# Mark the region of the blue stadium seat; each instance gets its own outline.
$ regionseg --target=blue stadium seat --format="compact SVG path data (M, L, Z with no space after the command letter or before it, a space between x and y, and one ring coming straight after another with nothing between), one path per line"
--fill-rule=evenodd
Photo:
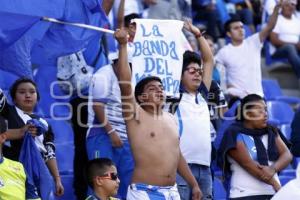
M266 66L271 66L271 64L277 63L281 63L288 64L288 60L284 58L272 58L272 55L270 53L270 41L266 40L264 43L264 51Z
M291 180L295 178L292 176L280 175L279 178L281 185L283 186Z
M226 200L226 192L225 188L224 188L222 183L220 179L218 178L214 178L213 184L214 198L212 199L221 200Z
M280 176L289 176L295 178L296 176L296 170L294 169L285 169L280 172Z
M269 120L267 121L272 124L278 126L285 124L290 124L292 121L294 117L294 112L289 104L283 102L277 101L268 101L267 104L268 114Z
M73 130L71 126L67 121L50 119L49 118L47 119L46 117L46 121L51 125L54 135L54 141L56 145L58 144L70 142L73 143L73 141L74 135Z
M286 137L286 139L290 140L291 138L291 133L292 129L291 131L291 125L289 124L284 124L280 126L280 129L285 137Z
M293 167L295 170L300 163L300 157L294 157L293 160Z
M64 174L68 175L69 174L73 174L73 169L74 151L74 147L73 143L66 143L62 144L57 144L56 147L56 155L57 163L60 174Z
M73 179L74 181L73 175L62 175L61 177L62 183L64 187L64 195L61 197L57 197L54 199L59 200L75 200L76 198L74 194L73 183Z
M219 129L218 131L217 129L217 136L214 142L214 145L216 149L218 149L224 134L225 130L234 122L235 122L236 117L235 114L236 110L240 104L240 101L236 101L227 111L224 115L222 121L222 123Z
M224 113L224 117L229 118L235 117L236 113L236 110L240 104L240 101L235 101L231 107Z
M298 97L288 96L284 96L277 80L265 79L262 80L262 81L262 85L265 99L268 101L272 100L276 100L281 101L292 104L300 103L300 98Z

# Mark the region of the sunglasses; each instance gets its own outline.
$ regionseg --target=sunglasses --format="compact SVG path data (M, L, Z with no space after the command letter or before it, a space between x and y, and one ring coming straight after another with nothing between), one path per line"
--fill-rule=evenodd
M109 172L111 173L107 173L101 176L100 177L104 179L109 179L115 181L118 179L118 174L113 172Z
M203 70L201 68L197 68L192 67L188 68L185 70L187 71L191 74L193 75L194 74L198 72L199 75L202 75L203 74Z

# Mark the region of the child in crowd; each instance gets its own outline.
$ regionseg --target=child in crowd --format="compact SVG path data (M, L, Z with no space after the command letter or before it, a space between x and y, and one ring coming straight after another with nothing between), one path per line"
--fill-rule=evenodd
M89 161L86 168L86 175L88 183L88 184L93 190L93 194L89 196L86 200L117 200L116 198L112 198L111 196L115 196L117 194L120 182L119 177L118 179L117 171L116 167L110 159L106 158L98 158Z

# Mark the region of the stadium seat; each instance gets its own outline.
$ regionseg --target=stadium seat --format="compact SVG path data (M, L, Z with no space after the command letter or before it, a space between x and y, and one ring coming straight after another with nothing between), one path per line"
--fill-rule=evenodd
M216 149L218 149L224 134L225 130L234 122L235 122L236 116L235 114L236 110L240 104L240 101L236 101L228 110L224 115L222 118L222 123L219 129L218 131L217 129L217 136L214 142L214 145Z
M221 200L226 200L226 192L225 188L224 188L222 183L220 179L218 178L214 178L213 184L214 198L212 199Z
M271 47L270 41L266 40L264 43L264 51L266 66L268 67L275 63L281 63L288 64L288 60L284 58L272 58L272 55L270 53L270 45Z
M233 119L233 116L234 118L236 114L236 110L240 104L240 101L235 101L237 102L234 102L232 106L224 113L224 118L229 118Z
M280 129L285 137L286 137L286 139L290 140L291 138L291 133L292 129L291 131L291 125L289 124L284 124L280 126Z
M294 169L292 169L288 168L290 169L285 169L280 172L280 176L289 176L295 178L296 176L296 170Z
M295 170L300 163L300 157L294 157L293 160L293 167Z
M74 147L73 143L66 143L62 144L57 144L56 147L56 155L57 163L60 174L67 174L65 175L71 174L73 173L73 169L74 151Z
M61 197L55 197L56 200L75 200L76 198L74 194L73 183L73 179L74 181L73 175L61 175L62 185L63 183L64 189L64 195Z
M291 176L281 175L280 174L279 179L282 186L283 186L291 180L295 178Z
M264 96L267 101L274 100L282 101L287 103L292 104L300 103L300 98L298 97L288 96L284 96L277 80L265 79L264 79L262 80L262 84L264 95Z
M45 120L51 125L53 133L54 133L54 141L56 145L58 144L70 142L73 143L73 139L74 135L73 130L70 124L66 121L62 120L58 120L50 119L49 118Z
M272 124L278 126L285 124L290 124L292 121L294 116L294 112L289 104L283 102L277 101L268 101L267 104L268 114L269 120L268 120L270 124Z

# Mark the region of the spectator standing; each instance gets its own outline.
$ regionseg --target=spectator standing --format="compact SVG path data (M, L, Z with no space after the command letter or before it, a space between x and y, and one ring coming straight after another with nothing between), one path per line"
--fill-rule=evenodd
M164 95L161 79L154 77L148 77L141 80L135 87L135 100L133 96L131 84L131 73L128 64L127 47L128 33L123 29L116 31L115 36L119 44L119 57L118 64L116 68L116 74L118 78L122 97L122 110L135 163L135 166L132 179L132 183L128 188L127 200L140 199L147 199L154 195L159 197L170 198L178 200L180 199L175 183L176 179L176 170L184 177L193 189L193 199L200 200L201 192L197 183L180 151L176 121L172 115L163 111Z
M180 146L183 156L186 160L203 193L203 199L212 199L212 180L210 167L211 157L211 143L210 116L208 106L205 99L199 91L200 84L207 95L211 85L213 64L213 55L205 38L201 34L200 30L190 23L184 25L188 30L196 36L198 40L203 61L203 69L200 56L196 52L186 51L183 56L183 64L181 82L181 95L175 113L179 126ZM177 178L178 191L182 200L188 200L192 199L192 189L184 179L180 175ZM198 146L201 142L202 146Z
M268 36L274 27L276 23L279 10L281 3L280 1L279 3L275 8L273 13L269 21L265 27L259 32L245 39L245 31L242 22L238 19L231 19L225 23L225 29L227 36L232 40L229 44L224 47L220 49L216 56L216 61L220 64L225 67L226 74L227 88L226 92L228 95L229 108L237 99L240 99L244 97L248 94L254 93L256 94L263 95L263 92L261 82L261 52L262 44Z

